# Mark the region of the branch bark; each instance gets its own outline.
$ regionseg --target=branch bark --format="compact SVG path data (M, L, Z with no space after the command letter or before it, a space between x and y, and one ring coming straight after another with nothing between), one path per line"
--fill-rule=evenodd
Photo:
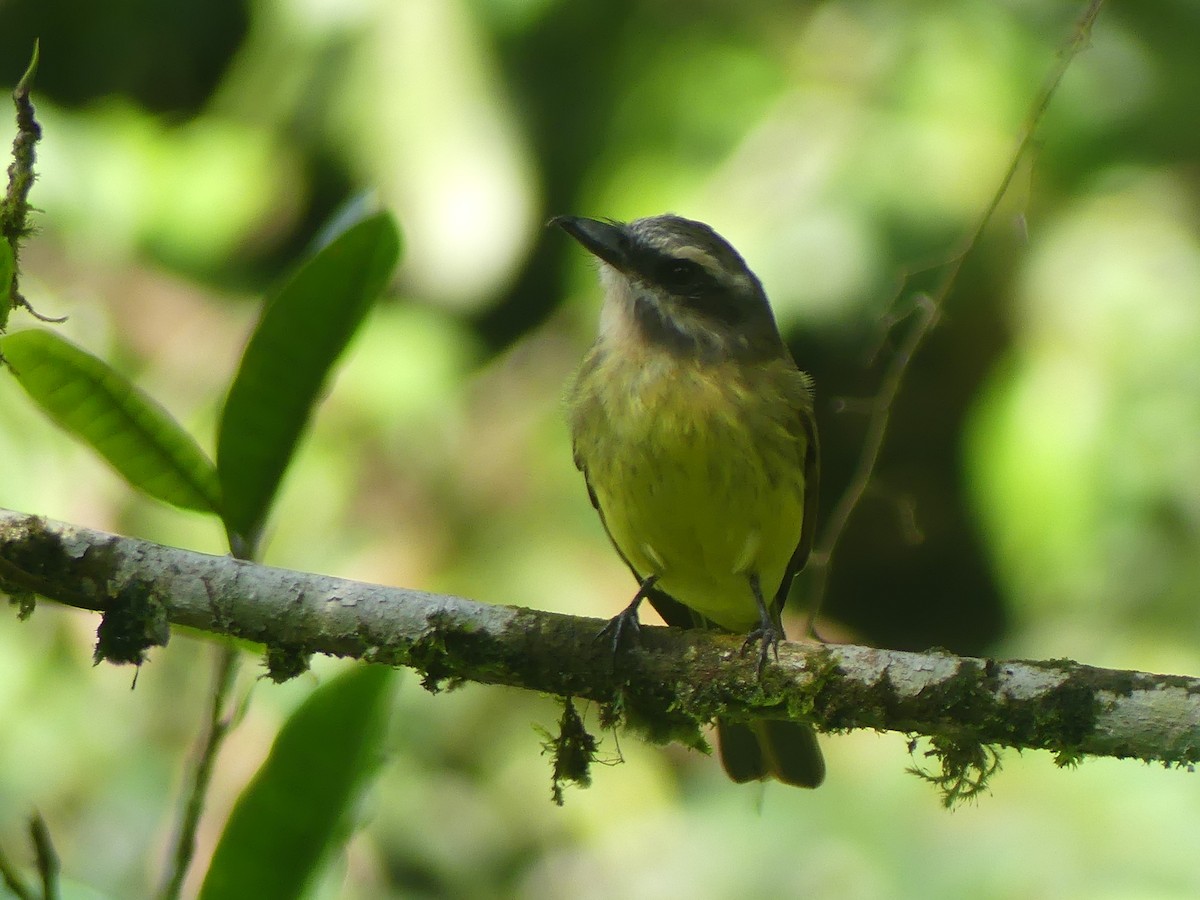
M604 722L620 719L654 739L700 743L698 727L718 715L733 719L765 716L809 720L824 732L866 728L929 736L945 771L964 767L982 774L993 746L1052 750L1064 765L1087 755L1126 757L1190 767L1200 756L1200 678L1092 668L1070 661L1002 661L954 656L945 652L910 653L857 646L784 643L760 682L755 676L756 656L742 657L739 636L653 627L643 628L640 645L614 664L606 642L595 640L601 621L276 568L179 549L0 509L0 588L27 612L32 594L103 614L97 657L139 662L147 646L167 641L169 623L266 644L276 672L294 671L297 661L314 652L416 668L431 689L447 679L505 685L599 702ZM137 644L106 644L105 631Z

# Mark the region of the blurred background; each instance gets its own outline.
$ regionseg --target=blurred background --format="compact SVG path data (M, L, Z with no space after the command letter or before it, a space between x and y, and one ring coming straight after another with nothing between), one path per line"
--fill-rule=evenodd
M560 396L594 333L599 294L586 254L543 222L563 212L625 219L668 211L708 221L740 250L762 279L797 359L817 380L825 511L846 487L887 353L886 319L934 284L996 191L1035 93L1081 13L1082 3L974 0L940 3L647 0L119 0L0 1L0 81L16 83L39 36L43 55L34 98L45 132L32 202L43 211L23 259L23 291L42 314L70 316L62 332L137 379L211 448L218 409L262 296L348 196L374 188L405 231L403 271L356 341L287 480L270 532L267 563L604 618L619 611L634 587L606 540L572 464ZM875 483L836 553L821 629L840 640L1192 674L1200 672L1200 225L1199 7L1182 1L1108 7L1054 99L1031 156L962 273L944 317L908 373ZM1047 753L1007 754L989 795L952 813L913 775L905 736L857 734L825 738L830 777L819 792L727 783L715 758L603 735L603 752L625 764L596 767L594 785L555 808L538 731L560 715L551 699L478 685L430 697L405 673L389 760L362 813L363 827L316 897L497 897L1174 898L1200 893L1193 838L1200 827L1200 786L1190 774L1106 759L1059 771ZM30 809L44 812L78 896L142 897L157 880L210 680L212 645L182 632L140 672L90 664L96 617L43 603L29 622L0 618L0 844L18 857ZM40 417L11 379L0 376L0 505L209 552L227 550L215 523L144 500ZM319 660L312 673L279 688L242 673L254 703L221 755L197 868L286 714L338 664Z

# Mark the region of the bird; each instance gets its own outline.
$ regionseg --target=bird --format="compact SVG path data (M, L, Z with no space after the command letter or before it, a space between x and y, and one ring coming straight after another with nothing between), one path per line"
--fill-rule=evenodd
M566 404L575 464L583 474L589 497L612 543L639 583L633 601L605 628L617 653L625 636L639 632L639 604L647 599L669 626L713 629L747 635L744 649L759 647L759 676L784 633L779 611L813 547L819 474L819 453L811 377L799 369L781 336L762 284L732 245L705 223L666 213L625 222L565 215L550 219L597 259L604 296L597 337L567 389ZM815 788L824 780L825 763L811 724L764 717L745 722L717 718L717 744L726 773L738 784L773 778L790 785Z

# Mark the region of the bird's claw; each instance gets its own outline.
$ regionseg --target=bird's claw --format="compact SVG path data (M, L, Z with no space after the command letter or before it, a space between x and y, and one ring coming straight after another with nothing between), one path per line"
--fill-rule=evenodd
M638 590L633 599L624 610L608 622L604 628L596 635L595 640L599 640L607 635L611 635L611 646L614 664L621 647L625 634L635 647L640 641L640 626L638 611L640 604L659 579L659 575L654 574L641 581Z
M765 624L749 632L740 650L743 657L757 642L759 646L759 657L756 670L757 677L761 680L765 667L772 652L777 662L779 657L778 646L782 637L781 633L773 627Z
M620 651L623 641L631 646L636 646L640 641L640 623L638 615L637 602L631 604L610 620L596 635L594 640L599 641L607 637L610 639L612 652L614 660Z

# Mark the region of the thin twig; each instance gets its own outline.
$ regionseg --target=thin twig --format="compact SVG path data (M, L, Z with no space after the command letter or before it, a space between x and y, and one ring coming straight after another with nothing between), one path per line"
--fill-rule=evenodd
M812 633L815 620L825 593L832 554L852 516L869 488L885 439L895 399L903 382L905 373L922 341L936 323L940 315L940 305L923 294L916 305L916 321L891 359L885 372L875 406L869 419L862 450L853 476L838 502L812 555L810 565L815 573L805 633Z
M997 210L1030 149L1033 138L1055 93L1073 60L1089 43L1092 30L1104 0L1090 0L1064 45L1060 48L1057 61L1042 84L1024 121L1016 146L996 191L957 253L947 262L940 283L931 294L917 297L914 307L915 321L888 364L872 409L858 463L848 485L825 526L812 554L810 566L814 572L806 632L810 633L824 597L833 554L872 480L886 437L891 413L911 362L925 339L939 321L947 299L952 292L965 261L978 244L980 237Z
M159 896L163 900L175 900L180 896L187 873L195 853L196 836L218 752L231 726L233 716L226 710L229 695L235 682L238 669L239 651L231 642L218 646L207 728L199 747L191 785L183 809L171 859Z

